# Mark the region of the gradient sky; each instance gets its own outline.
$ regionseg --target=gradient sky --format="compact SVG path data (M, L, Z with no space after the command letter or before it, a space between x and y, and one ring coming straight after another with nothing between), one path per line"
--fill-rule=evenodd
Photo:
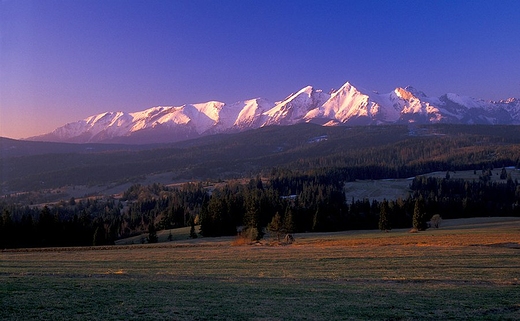
M45 133L67 123L106 111L136 111L159 105L179 105L217 100L229 103L261 96L275 102L308 85L327 91L348 82L371 91L389 92L396 87L411 85L431 96L452 92L477 98L497 100L520 96L520 1L421 1L392 1L222 0L218 1L200 0L143 1L131 0L64 0L0 0L0 136L19 138Z

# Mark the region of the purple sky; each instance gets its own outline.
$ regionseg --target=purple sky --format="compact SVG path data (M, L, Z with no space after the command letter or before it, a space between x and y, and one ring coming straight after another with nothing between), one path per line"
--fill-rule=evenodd
M452 92L477 98L497 100L520 96L520 1L387 1L223 0L219 1L179 0L164 1L108 0L99 1L1 0L0 5L0 136L19 138L45 133L67 123L106 111L136 111L159 105L179 105L216 100L231 103L260 96L275 102L308 85L328 91L348 81L359 87L380 92L389 92L398 86L412 85L433 97Z

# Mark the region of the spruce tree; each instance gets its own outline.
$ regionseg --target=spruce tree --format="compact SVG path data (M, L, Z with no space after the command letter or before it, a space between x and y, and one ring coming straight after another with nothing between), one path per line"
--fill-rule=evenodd
M380 231L386 231L391 230L391 226L389 214L389 208L388 203L385 198L385 200L380 204L379 227Z
M106 232L104 227L102 226L98 226L95 230L93 237L93 244L94 246L105 245L106 243Z
M283 229L284 232L289 234L294 232L295 231L294 222L294 218L292 212L293 211L289 208L287 208L287 209L284 216Z
M417 199L415 202L414 208L413 219L413 227L419 231L426 230L427 226L427 223L426 214L424 211L424 207L423 202L425 202L421 199Z
M0 218L0 248L4 248L9 247L13 243L12 241L13 223L12 221L10 212L6 209L4 209L1 217Z
M157 235L155 226L153 222L149 222L151 223L148 226L148 243L157 243L158 241L158 237Z
M191 220L190 218L190 226L191 224L190 233L190 238L194 238L193 239L198 237L196 232L195 229L195 225L193 217Z
M268 224L267 229L268 230L271 232L275 233L277 237L277 241L280 242L280 235L282 232L283 226L282 222L281 217L277 211L276 213L273 217L270 223Z
M506 167L502 167L500 177L501 181L502 180L506 179L508 176L508 174L505 168Z
M254 191L250 191L245 200L245 205L246 211L244 217L244 224L246 228L245 230L247 234L252 241L256 241L260 240L263 236L263 232L261 224L260 215L260 206L259 195Z

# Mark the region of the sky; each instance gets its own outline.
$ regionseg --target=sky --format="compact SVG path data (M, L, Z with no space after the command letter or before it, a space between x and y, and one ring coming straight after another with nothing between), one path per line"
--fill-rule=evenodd
M347 81L360 88L385 93L409 84L431 96L439 96L449 92L489 100L520 97L520 0L483 1L437 1L263 0L143 0L0 0L0 136L19 139L49 132L62 125L107 111L139 111L155 106L177 106L214 100L230 103L260 97L273 101L278 101L308 85L326 91L340 87Z

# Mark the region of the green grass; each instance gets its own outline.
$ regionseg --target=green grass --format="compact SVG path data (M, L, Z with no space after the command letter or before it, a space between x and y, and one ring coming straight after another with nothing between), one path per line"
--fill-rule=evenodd
M191 240L145 245L74 249L56 249L0 252L0 319L5 320L311 320L432 320L461 319L484 320L514 320L520 318L520 250L514 247L520 240L520 219L495 223L466 221L469 225L452 226L416 234L394 231L390 233L360 232L297 236L295 244L287 246L232 246L229 238Z

